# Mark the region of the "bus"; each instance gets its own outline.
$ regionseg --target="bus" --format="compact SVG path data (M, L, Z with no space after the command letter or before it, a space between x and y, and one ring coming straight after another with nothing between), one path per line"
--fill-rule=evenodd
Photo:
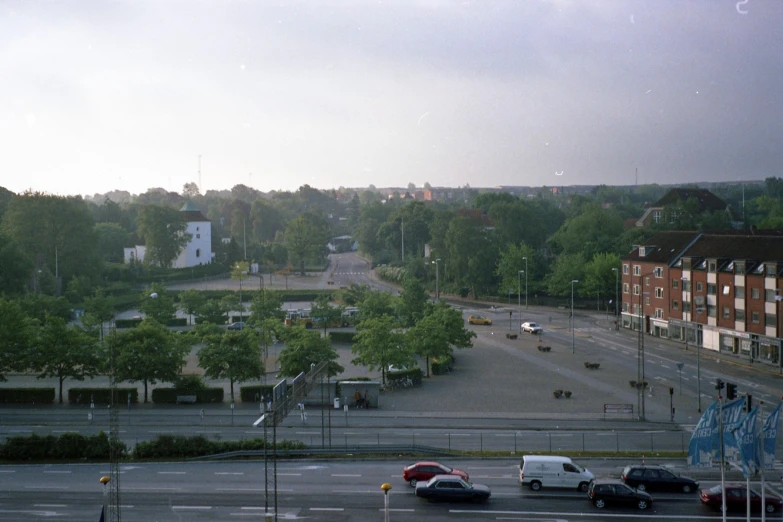
M310 309L300 309L296 310L287 310L284 322L285 326L304 325L308 329L313 328L313 321L310 315Z

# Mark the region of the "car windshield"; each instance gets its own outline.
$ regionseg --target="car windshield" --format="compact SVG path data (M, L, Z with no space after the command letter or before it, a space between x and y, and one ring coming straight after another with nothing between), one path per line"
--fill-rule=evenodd
M450 466L442 465L441 463L441 468L447 473L451 473L453 472L453 468L448 467Z
M721 492L721 487L720 485L716 485L711 488L709 488L709 492L715 494L720 494Z

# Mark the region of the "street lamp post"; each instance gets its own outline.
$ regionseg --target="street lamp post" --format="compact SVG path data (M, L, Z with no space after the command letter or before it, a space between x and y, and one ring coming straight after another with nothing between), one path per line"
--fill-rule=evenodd
M697 401L698 411L700 414L702 410L701 405L701 399L700 386L701 382L700 375L700 344L698 341L698 329L696 329L695 340L697 347ZM695 310L698 314L705 310L705 308L698 308ZM692 313L691 318L692 320Z
M525 285L526 305L526 310L528 307L528 258L526 257L522 257L525 262L525 279L526 287Z
M575 344L574 321L574 284L579 282L577 280L571 280L571 318L572 340L572 354L576 353L575 352Z
M99 480L103 487L103 515L101 519L109 519L109 514L107 513L108 509L108 490L107 486L111 479L109 476L102 476Z
M389 522L389 497L388 493L392 488L391 484L385 483L380 486L384 493L384 522Z
M439 302L439 263L441 260L440 258L436 258L434 262L436 266L436 302Z
M521 309L521 274L526 271L520 270L518 272L518 309L522 310Z
M619 286L619 272L618 268L612 268L612 271L614 271L616 276L615 302L615 320L617 321L618 316L618 312Z

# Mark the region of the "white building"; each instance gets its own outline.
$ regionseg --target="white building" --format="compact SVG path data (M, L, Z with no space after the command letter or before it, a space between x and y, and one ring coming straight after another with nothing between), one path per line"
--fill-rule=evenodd
M192 202L188 202L179 210L183 213L187 223L186 232L191 235L191 239L172 264L172 268L186 268L211 263L215 255L211 250L211 223ZM146 246L141 245L124 249L124 263L129 263L134 261L143 262L146 251Z

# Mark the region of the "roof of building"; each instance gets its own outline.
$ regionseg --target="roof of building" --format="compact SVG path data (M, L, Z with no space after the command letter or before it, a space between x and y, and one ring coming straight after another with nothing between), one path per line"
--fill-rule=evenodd
M685 250L693 241L699 237L700 233L693 231L668 231L656 234L623 258L625 260L647 262L669 263L680 257ZM643 255L640 255L640 249L644 250Z
M783 237L770 235L759 236L746 234L726 235L704 234L684 253L684 257L739 260L776 261L783 261Z
M700 204L702 210L719 211L725 210L728 206L726 202L708 190L696 188L673 188L655 203L650 207L661 207L683 203L692 198L696 199Z
M188 200L181 208L180 210L183 214L183 216L187 222L210 222L202 213L192 202L193 201Z

